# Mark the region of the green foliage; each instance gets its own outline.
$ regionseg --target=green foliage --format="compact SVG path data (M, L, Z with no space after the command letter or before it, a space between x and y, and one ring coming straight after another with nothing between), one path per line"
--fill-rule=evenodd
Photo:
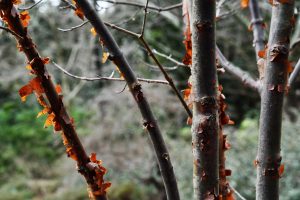
M0 134L0 149L1 153L0 160L0 181L9 178L12 174L17 175L18 173L27 174L31 176L40 178L50 175L44 170L63 154L64 148L61 141L61 137L59 133L54 133L52 127L47 128L43 128L43 126L46 116L36 118L37 114L41 109L36 102L30 102L22 103L18 100L13 100L2 104L0 107L0 125L1 129ZM76 123L83 127L84 119L88 117L88 115L83 113L83 108L78 108L71 112L74 118ZM83 128L78 131L83 134L89 133Z
M26 168L21 163L37 162L41 165L48 165L62 153L62 148L57 147L55 144L55 138L50 128L46 129L43 128L43 119L36 119L36 116L39 111L39 107L30 108L28 104L22 104L14 102L7 102L0 106L0 125L1 129L0 136L0 149L1 153L0 162L0 179L4 179L10 176L11 173L21 172L25 173ZM44 173L38 170L38 165L35 169L31 169L33 175L41 175Z

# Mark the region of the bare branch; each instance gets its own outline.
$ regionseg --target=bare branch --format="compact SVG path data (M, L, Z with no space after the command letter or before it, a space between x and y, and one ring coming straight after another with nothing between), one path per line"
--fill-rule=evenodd
M107 23L104 22L104 24L112 28L127 34L131 36L136 37L143 45L146 49L149 55L154 61L163 74L165 78L169 83L170 86L185 109L189 117L192 117L192 113L189 108L188 106L182 97L180 93L177 89L172 79L168 74L162 65L158 60L148 44L145 40L143 36L142 38L141 35L130 31L126 29L119 27L113 24Z
M253 89L259 92L260 90L260 86L259 81L255 81L248 73L244 71L240 68L236 66L232 63L227 60L218 47L216 47L216 54L219 62L221 66L225 68L227 71L238 79L245 85L248 87Z
M144 10L144 15L143 22L141 30L140 37L143 37L144 35L145 27L147 19L147 10L149 2L149 0L146 0L146 4Z
M88 23L89 23L89 21L85 21L80 24L69 28L62 29L64 28L57 28L59 31L66 32L74 30L82 27Z
M185 65L185 64L174 59L171 54L169 55L167 55L157 51L158 50L153 49L153 53L157 55L167 59L168 60L172 62L178 66L185 67L190 67L189 65Z
M12 30L11 30L8 28L1 26L0 25L0 29L4 30L9 33L10 33L14 36L20 39L24 38L23 37L17 34L17 33Z
M299 44L300 46L300 38L296 40L291 44L290 51L293 51Z
M292 87L298 76L300 72L300 59L299 59L296 65L295 66L295 67L289 78L288 83L289 87Z
M182 7L182 3L177 3L179 4L175 4L170 6L162 7L158 7L149 5L148 8L149 9L157 12L168 11L173 9L177 9ZM143 8L145 7L145 5L137 3L128 2L124 1L105 0L98 0L101 1L106 2L118 5L118 4L121 5L125 5L138 7Z
M97 76L99 77L90 77L78 76L71 73L66 70L53 61L52 60L53 65L61 71L67 75L73 78L86 81L98 81L102 80L113 81L119 81L123 82L126 81L122 78L112 78L113 72L111 76L107 77ZM170 84L166 81L162 80L157 80L141 78L137 78L139 81L148 83L165 84L167 85Z
M144 120L143 124L145 128L148 132L153 145L160 170L166 191L168 199L171 200L179 200L180 198L176 179L170 157L160 129L150 107L146 97L143 92L140 83L139 83L135 74L132 69L127 60L123 55L119 47L97 13L90 4L87 0L75 0L77 4L81 9L86 17L91 23L97 33L102 39L103 42L111 55L110 59L116 64L123 75L127 83L131 93L139 108L141 113Z
M18 10L22 11L29 10L33 8L42 2L44 0L40 0L36 2L30 6L22 8L18 8Z
M231 186L230 187L238 197L242 200L246 200L246 198L241 195L236 189Z

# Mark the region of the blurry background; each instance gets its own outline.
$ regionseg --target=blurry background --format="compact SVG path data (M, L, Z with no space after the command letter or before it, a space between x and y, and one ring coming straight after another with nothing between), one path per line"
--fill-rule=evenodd
M67 157L59 134L53 132L52 127L43 129L44 117L36 119L36 115L41 109L32 94L24 104L19 98L18 91L31 78L26 69L26 61L24 55L17 50L15 40L8 33L1 31L0 36L0 187L0 200L37 199L54 200L75 200L88 199L85 182L76 170L75 163ZM47 68L53 75L55 82L62 85L65 103L74 119L79 134L88 152L95 152L108 170L106 179L112 182L112 187L109 191L109 199L114 200L165 200L163 185L147 133L143 130L140 114L127 89L119 93L125 86L123 82L96 81L92 82L81 81L65 75L52 64L48 64ZM56 0L45 0L30 10L31 20L28 28L42 56L47 56L64 68L74 74L88 77L109 76L116 68L111 62L101 63L103 50L98 41L91 33L89 24L69 32L62 32L57 28L69 28L83 23L71 9L64 9L66 4ZM233 148L227 152L227 168L232 169L232 175L229 179L231 185L247 199L254 199L256 172L253 162L256 155L260 98L254 91L243 86L233 77L226 73L219 75L220 82L223 86L228 106L228 114L237 124L224 129ZM192 199L192 159L190 126L186 125L186 113L168 86L164 85L143 83L143 87L161 127L170 151L182 198L186 200ZM254 50L252 46L252 33L248 29L250 22L250 15L247 9L241 10L239 1L228 0L219 8L219 12L225 14L217 23L217 42L226 57L235 64L250 72L253 77L258 77ZM300 124L298 104L300 95L300 79L295 85L286 98L282 136L282 153L285 172L281 182L281 200L300 200L300 159L299 134ZM145 38L152 48L181 62L185 52L183 42L183 24L181 7L167 12L149 11L146 27ZM126 57L139 77L155 79L163 79L145 50L136 39L115 30L111 30ZM100 0L91 2L98 10L103 20L136 32L140 31L143 18L143 8L106 3ZM164 57L158 56L163 66L177 68L169 72L180 90L187 88L187 81L190 74L189 68L177 66ZM271 6L265 2L260 4L268 30L270 22ZM163 7L179 3L179 0L150 0L149 4ZM296 14L297 26L293 32L292 43L300 38L300 17ZM291 53L290 61L296 62L300 54L300 46L296 46ZM35 1L27 1L19 7L31 5ZM126 1L144 4L146 0ZM299 10L300 2L296 2ZM115 77L120 77L116 71Z

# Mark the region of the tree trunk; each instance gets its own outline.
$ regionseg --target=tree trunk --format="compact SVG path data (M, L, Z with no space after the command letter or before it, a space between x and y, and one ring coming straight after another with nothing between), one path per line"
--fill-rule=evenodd
M193 114L192 135L192 139L194 166L193 174L194 192L194 199L197 200L209 198L215 199L218 195L218 180L219 168L218 164L219 156L218 132L219 124L218 119L217 92L217 80L215 58L215 0L193 0L192 21L192 68Z
M281 165L280 147L281 135L282 112L283 98L286 88L288 72L289 37L292 27L292 21L294 5L294 0L290 0L289 2L280 3L279 1L273 1L271 25L266 60L265 75L262 94L261 109L259 135L258 153L256 162L257 166L257 189L256 199L261 200L279 200L279 179L283 170L283 165Z

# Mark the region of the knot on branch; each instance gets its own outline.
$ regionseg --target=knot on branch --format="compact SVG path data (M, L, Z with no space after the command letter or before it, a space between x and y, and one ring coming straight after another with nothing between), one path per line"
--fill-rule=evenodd
M255 165L263 168L262 170L262 174L265 176L276 179L281 178L283 174L284 170L284 165L281 164L282 157L280 155L279 157L274 159L270 158L269 158L265 161L256 159L255 161Z
M198 21L194 22L194 25L199 32L206 30L211 29L213 28L213 24L212 21L206 20L202 20L204 21Z
M143 123L143 127L148 130L155 128L155 126L153 122L149 121L144 121Z
M200 107L198 108L201 113L212 113L217 107L217 102L215 97L213 96L208 96L200 98L199 103L197 105Z
M289 51L289 49L287 45L280 44L276 44L270 48L270 61L274 62L279 61L280 61L287 58Z
M144 96L142 90L141 84L140 84L136 82L136 83L133 84L132 88L135 100L138 102L142 101L144 98Z

